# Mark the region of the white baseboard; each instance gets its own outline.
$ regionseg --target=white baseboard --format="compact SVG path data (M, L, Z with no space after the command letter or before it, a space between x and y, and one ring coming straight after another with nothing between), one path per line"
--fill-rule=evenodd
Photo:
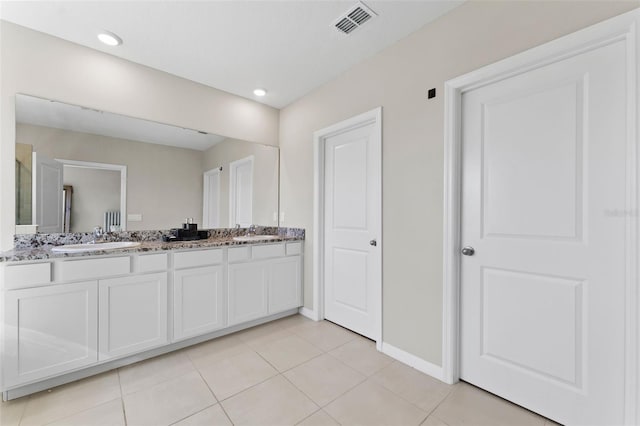
M314 311L305 307L301 307L300 309L299 307L299 314L310 319L314 321L319 321L319 319L316 311Z
M384 342L382 342L382 352L391 357L426 374L435 378L441 381L443 381L444 376L442 367L431 363L394 346Z

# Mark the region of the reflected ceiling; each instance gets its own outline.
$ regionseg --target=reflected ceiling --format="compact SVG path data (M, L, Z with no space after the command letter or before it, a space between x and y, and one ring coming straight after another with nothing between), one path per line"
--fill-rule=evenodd
M16 122L98 135L157 144L204 151L225 139L225 137L193 130L101 111L30 96L16 95Z

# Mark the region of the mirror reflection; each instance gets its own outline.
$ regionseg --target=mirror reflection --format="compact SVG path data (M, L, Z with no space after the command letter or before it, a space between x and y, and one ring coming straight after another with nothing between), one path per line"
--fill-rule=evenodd
M134 230L167 229L177 227L188 218L192 218L199 228L232 227L238 224L244 227L254 224L269 226L278 226L278 186L279 148L225 137L25 95L16 95L16 233L91 232L97 225L109 230Z

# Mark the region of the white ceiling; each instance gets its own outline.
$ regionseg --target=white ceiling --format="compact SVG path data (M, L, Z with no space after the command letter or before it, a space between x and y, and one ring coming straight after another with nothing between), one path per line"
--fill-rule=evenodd
M12 22L191 80L279 108L287 105L355 65L461 4L464 0L364 1L378 16L349 35L340 34L333 26L334 21L358 1L321 1L309 0L287 1L67 1L4 1L0 2L0 18ZM97 40L96 33L104 29L116 33L125 41L120 47L107 47ZM268 89L268 94L263 98L255 97L252 92L257 87Z
M203 151L222 141L225 137L155 122L107 112L21 94L16 94L16 122L105 136L122 139L186 148Z

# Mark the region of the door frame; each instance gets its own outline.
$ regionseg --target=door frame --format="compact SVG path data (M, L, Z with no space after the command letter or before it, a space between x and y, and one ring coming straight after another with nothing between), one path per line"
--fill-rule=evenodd
M125 165L114 164L93 162L73 160L56 158L55 160L66 166L91 169L115 171L120 173L120 211L121 231L127 231L127 225L127 166Z
M220 216L221 208L220 202L221 198L220 195L222 166L203 172L203 177L203 228L206 229L220 227ZM213 225L209 223L208 218L210 213L209 208L210 187L208 176L212 175L218 175L217 189L216 193L217 201L217 211L218 223Z
M229 227L232 228L236 226L235 220L236 212L236 171L238 167L245 163L250 163L252 172L251 193L251 221L250 226L253 222L253 208L254 174L254 156L251 155L240 159L230 162L229 167L230 172L229 177Z
M32 158L32 168L31 209L32 211L31 224L36 226L37 232L43 232L47 233L64 232L64 207L63 203L64 185L64 165L57 159L50 158L43 154L33 150L31 154ZM58 214L57 226L53 229L49 226L43 226L45 214L45 210L50 211L43 207L42 199L41 195L45 192L44 188L40 188L42 184L40 173L44 170L40 167L43 163L50 166L52 165L46 163L56 163L56 168L60 167L57 179L60 192L58 197L57 216Z
M374 123L374 133L376 145L374 149L378 154L378 166L380 171L376 185L380 192L379 204L376 208L379 212L379 222L374 227L380 252L380 263L377 275L379 279L374 283L376 300L374 310L376 320L375 329L376 336L375 340L377 349L382 350L382 238L382 107L378 107L314 132L314 208L313 231L313 311L302 308L303 314L317 321L324 319L324 230L324 207L325 149L326 139L344 132Z
M444 138L445 151L444 174L443 305L442 380L452 384L459 380L460 317L461 215L461 141L461 106L463 93L615 42L624 42L626 46L627 82L630 91L627 104L627 194L624 213L627 231L625 262L626 266L625 347L625 376L630 379L625 383L625 423L630 424L640 423L640 311L639 269L640 217L640 158L639 121L637 117L640 97L640 8L631 11L516 55L445 82L445 109Z

